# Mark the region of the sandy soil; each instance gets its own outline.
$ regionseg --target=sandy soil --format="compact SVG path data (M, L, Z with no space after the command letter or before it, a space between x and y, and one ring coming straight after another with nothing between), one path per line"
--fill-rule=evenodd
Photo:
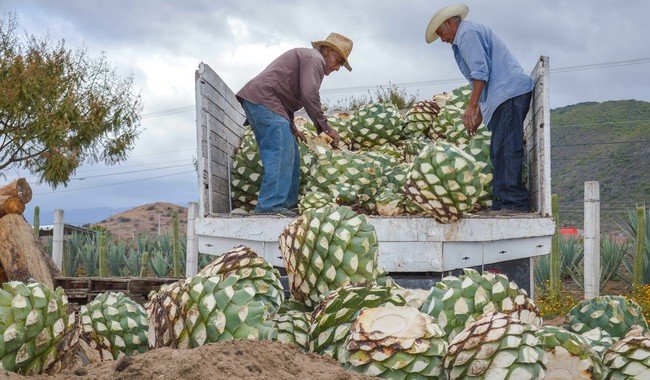
M0 379L22 380L27 379L53 380L76 379L95 379L99 380L118 379L130 380L149 379L294 379L344 380L365 379L372 378L342 369L334 359L309 353L304 353L292 345L266 341L228 341L208 345L190 350L163 348L119 360L95 364L69 372L53 376L27 377L0 371Z

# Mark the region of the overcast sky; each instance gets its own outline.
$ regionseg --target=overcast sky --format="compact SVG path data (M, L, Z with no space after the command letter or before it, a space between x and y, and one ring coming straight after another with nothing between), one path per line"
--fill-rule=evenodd
M68 47L86 46L91 57L105 52L109 61L124 75L133 74L136 88L144 102L143 131L128 161L115 167L87 166L80 168L67 188L52 189L34 184L35 197L30 206L40 205L43 210L106 207L130 207L157 201L165 201L183 205L198 198L196 175L191 164L196 149L195 114L190 108L194 102L194 71L200 62L208 63L235 92L277 56L290 48L307 46L335 30L355 41L350 60L353 72L342 70L325 78L322 90L383 84L441 80L460 77L450 46L439 42L429 45L424 42L424 32L430 18L440 6L450 4L433 1L260 1L178 1L0 0L0 14L16 13L20 26L30 33L65 40ZM551 68L624 61L650 57L650 28L647 22L650 6L648 1L556 0L539 1L523 0L487 1L466 1L470 8L468 19L488 25L504 40L526 70L531 70L540 54L550 56ZM554 107L589 101L632 99L650 101L650 63L552 73L551 102ZM460 83L405 88L423 98L457 87ZM333 103L343 97L365 95L365 90L355 92L323 93L323 100ZM164 116L152 116L158 111L167 111ZM9 179L21 173L8 172Z

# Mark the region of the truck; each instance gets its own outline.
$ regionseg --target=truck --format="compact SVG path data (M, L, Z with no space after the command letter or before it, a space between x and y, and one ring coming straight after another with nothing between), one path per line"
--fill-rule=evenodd
M379 242L379 263L400 286L427 289L444 276L469 267L503 273L533 296L533 261L535 257L550 254L552 237L557 229L551 214L550 114L549 97L549 58L541 56L531 73L534 84L530 108L524 126L526 179L534 212L500 216L484 212L470 214L456 223L442 224L431 218L419 216L368 216L375 228ZM235 153L244 132L244 112L234 93L212 68L202 62L195 73L198 201L189 203L187 241L186 276L197 274L198 254L219 255L240 244L248 246L276 267L282 269L283 265L277 239L293 218L271 215L244 215L231 213L230 171Z

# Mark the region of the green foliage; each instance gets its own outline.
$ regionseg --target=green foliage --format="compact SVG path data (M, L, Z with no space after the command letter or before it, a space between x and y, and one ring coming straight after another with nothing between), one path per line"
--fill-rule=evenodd
M170 234L148 236L139 234L135 240L123 241L109 238L109 235L98 233L93 235L74 233L65 240L64 247L64 266L63 271L66 276L102 276L99 271L100 263L100 240L104 239L105 259L105 276L140 276L146 274L150 267L152 273L159 277L165 277L171 275L170 271L173 267L172 238ZM184 276L185 266L186 237L181 234L177 241L180 275ZM47 244L47 252L51 254L52 246L51 238ZM209 256L210 260L216 256ZM155 253L151 256L149 252Z
M557 240L559 244L560 270L561 279L572 277L574 272L582 269L582 246L579 240L571 238L567 239L561 237ZM535 284L541 291L550 293L550 289L547 289L547 285L550 284L551 275L550 256L543 256L538 258L534 268L534 278Z
M648 222L650 219L650 209L646 208L645 213L646 224L645 225L645 240L643 256L644 275L643 282L645 284L650 284L650 223ZM638 217L635 209L631 209L618 225L620 229L629 241L636 241L637 235L637 229ZM631 275L633 271L632 266L626 263L626 268Z
M107 260L106 251L107 250L106 245L106 235L102 233L98 233L99 235L98 243L99 261L99 276L104 277L108 276Z
M168 255L161 251L155 251L150 259L150 266L156 277L167 277L171 268L171 264L168 258Z
M392 104L401 110L410 108L417 100L417 95L407 93L405 89L394 84L390 84L387 86L378 86L372 94L369 90L367 95L353 96L337 101L334 106L325 106L326 109L332 108L333 110L348 111L356 110L366 104L379 102Z
M537 286L541 292L545 293L549 292L550 279L551 275L550 260L550 255L546 255L538 258L534 268L534 278L535 286Z
M40 210L39 206L35 206L34 211L33 226L36 238L37 236L38 238L40 231Z
M180 249L179 240L179 220L178 211L174 210L172 215L173 221L172 251L173 255L173 273L174 277L181 277Z
M629 244L625 242L618 242L607 236L601 238L600 251L600 290L602 290L611 279L627 280L619 273L621 266L626 266L630 265L626 258L629 248ZM574 281L580 288L584 288L584 249L576 259L580 258L573 267L570 274Z
M199 253L198 262L198 270L200 270L209 264L217 258L217 257L218 256Z
M70 241L71 252L78 256L83 266L84 271L86 276L96 276L98 272L98 262L97 245L95 242L95 237L84 234L77 234L73 233L72 238L68 241ZM70 275L77 274L76 269L70 272ZM75 235L79 237L76 240L74 237Z
M130 269L125 269L125 262L128 256L128 247L126 243L121 241L118 241L106 246L106 256L109 275L114 276L124 276L130 274Z
M649 202L650 189L650 172L646 168L650 167L650 145L646 142L650 125L650 103L633 100L582 103L551 110L551 123L552 189L560 195L562 222L564 226L579 226L583 224L583 194L584 182L588 180L599 180L601 196L601 227L605 233L616 230L616 222L626 217L627 211L637 203ZM602 144L614 141L630 141L630 143L614 144ZM585 145L570 145L578 143Z
M633 277L635 285L640 285L644 283L645 272L644 263L645 253L646 249L645 245L646 239L646 226L647 220L645 211L645 207L637 207L636 212L636 217L637 221L636 230L637 232L635 240L634 259L634 270Z
M580 265L580 261L582 257L583 249L582 243L579 239L571 238L566 239L562 238L558 240L559 242L561 265L561 277L566 278L571 277L571 274L578 265Z
M375 90L374 99L376 99L376 102L393 104L399 109L407 109L411 107L416 101L416 96L411 94L406 93L405 89L393 84L390 84L386 87L380 86Z
M86 249L85 247L91 245L85 235L74 232L64 243L64 250L62 274L65 276L75 276L77 273L77 269L81 260L81 251ZM51 244L52 240L48 238L48 252L52 251Z
M140 275L142 264L141 256L137 250L131 247L128 247L126 256L124 260L124 267L122 271L122 276L134 276L136 277Z
M145 277L147 274L147 268L150 266L148 265L150 258L150 253L145 251L142 255L141 258L141 263L139 275L141 277Z
M0 19L0 136L5 136L0 143L0 170L7 168L22 168L39 176L40 180L53 186L66 185L74 171L83 164L100 162L114 164L126 159L126 155L133 147L138 134L138 127L142 105L140 96L133 92L133 77L119 77L103 55L93 58L88 56L85 49L73 50L66 47L63 40L57 42L27 34L22 37L14 14L8 13Z

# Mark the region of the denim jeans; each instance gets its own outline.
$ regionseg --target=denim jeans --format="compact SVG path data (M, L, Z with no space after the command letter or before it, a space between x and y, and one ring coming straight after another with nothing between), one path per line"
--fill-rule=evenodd
M492 132L490 150L490 156L493 166L493 180L492 184L494 199L492 209L496 210L505 209L512 209L522 211L530 211L530 202L528 190L522 180L522 168L524 156L523 137L523 123L529 108L531 92L507 100L498 106L491 119L488 128Z
M298 202L299 179L300 173L300 156L297 143L291 131L289 120L271 111L262 105L243 100L243 107L247 118L252 128L260 150L260 154L264 170L258 201L255 211L262 213L275 212L296 206Z

